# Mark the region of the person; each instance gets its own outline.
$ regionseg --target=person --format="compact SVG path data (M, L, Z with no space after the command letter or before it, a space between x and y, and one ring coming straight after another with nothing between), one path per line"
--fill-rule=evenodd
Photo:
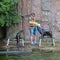
M29 26L30 36L31 43L32 45L36 45L37 43L37 25L40 25L35 21L34 17L35 19L35 13L31 13L30 17L28 18L30 18L29 22ZM34 42L33 40L34 38Z

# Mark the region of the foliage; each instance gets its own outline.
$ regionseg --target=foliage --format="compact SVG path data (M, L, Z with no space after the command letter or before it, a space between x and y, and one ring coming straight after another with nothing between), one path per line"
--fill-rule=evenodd
M19 1L20 0L0 0L0 26L10 26L16 23L19 23L21 19L21 15L18 15L15 10L16 10L16 6Z

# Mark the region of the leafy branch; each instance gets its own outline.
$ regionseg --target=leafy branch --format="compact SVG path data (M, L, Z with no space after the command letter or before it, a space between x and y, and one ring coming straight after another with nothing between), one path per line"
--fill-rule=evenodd
M10 26L14 24L19 23L21 19L21 15L18 15L14 9L15 9L15 5L18 4L19 0L0 0L0 26Z

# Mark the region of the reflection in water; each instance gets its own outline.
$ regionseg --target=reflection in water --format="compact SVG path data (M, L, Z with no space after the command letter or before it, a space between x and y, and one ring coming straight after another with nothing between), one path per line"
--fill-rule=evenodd
M60 60L60 53L54 53L50 52L52 53L48 52L50 53L40 52L33 52L32 54L26 55L10 55L0 56L0 60Z
M50 52L37 51L33 51L31 54L23 55L18 54L14 55L6 55L8 54L4 55L0 55L0 60L60 60L60 53ZM19 49L15 47L15 50L19 50ZM9 49L6 50L9 51ZM2 46L2 45L1 44L1 46ZM28 45L27 44L27 46L28 46ZM23 48L23 50L24 50L24 49Z

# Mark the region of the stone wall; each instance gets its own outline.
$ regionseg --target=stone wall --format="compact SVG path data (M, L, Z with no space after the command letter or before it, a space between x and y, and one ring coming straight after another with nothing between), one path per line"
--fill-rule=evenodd
M51 29L53 31L53 36L55 36L55 37L59 35L60 36L60 34L58 34L60 30L60 0L21 0L21 2L18 4L18 13L20 13L22 16L28 15L33 12L36 14L35 20L37 20L39 23L41 23L41 25L43 25L44 26L44 29ZM26 39L29 39L30 34L29 34L28 21L26 20L26 17L25 17L22 20L22 22L19 25L20 27L17 28L22 28L24 30L24 35ZM55 30L57 30L56 32ZM21 10L20 10L21 9ZM41 21L42 21L42 22ZM58 33L57 32L58 32ZM57 34L57 35L56 34Z
M55 38L56 36L60 36L60 34L57 34L57 32L60 33L59 31L60 31L60 6L59 5L60 5L60 0L39 0L37 1L37 0L27 0L28 2L27 2L28 4L27 4L27 7L24 8L25 10L24 10L27 14L29 14L33 12L36 14L36 17L35 18L36 20L43 21L42 23L40 22L44 26L44 29L51 29L53 31L53 35ZM26 27L25 29L29 30L27 28L27 25L25 25ZM25 34L30 34L25 32ZM26 4L26 1L25 1L25 4ZM24 5L24 6L26 6ZM55 30L57 30L55 31ZM27 12L26 11L27 11ZM57 35L56 34L57 34Z
M37 20L41 20L41 0L36 1L38 0L32 0L31 5L31 12L34 12L36 15L35 19Z

